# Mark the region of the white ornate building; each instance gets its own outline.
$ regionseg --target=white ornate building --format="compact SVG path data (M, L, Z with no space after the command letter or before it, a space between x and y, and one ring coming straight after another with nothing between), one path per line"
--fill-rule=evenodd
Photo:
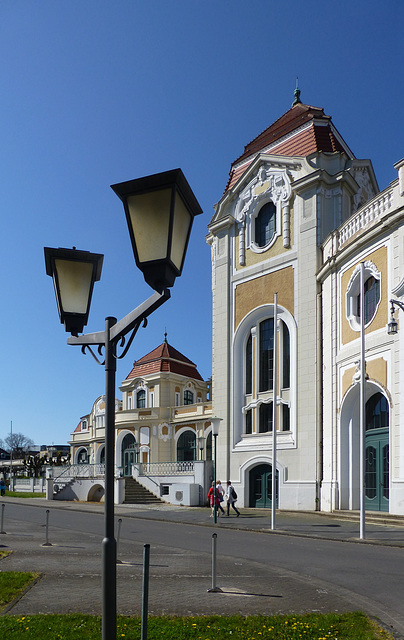
M210 383L203 380L198 371L195 364L165 341L161 345L135 362L132 369L121 385L122 400L116 400L115 423L116 441L115 446L117 477L124 479L133 477L157 496L171 502L186 504L196 504L203 503L212 474L212 441ZM94 483L99 485L98 496L102 496L102 479L105 454L105 399L101 395L94 403L90 414L82 417L76 429L71 435L71 458L75 468L68 473L79 478L90 472L95 478L83 499L94 497ZM123 481L121 489L116 489L116 501L120 502L125 499ZM188 485L188 490L182 486L182 497L178 498L177 484ZM54 480L56 484L63 484L63 477Z
M241 506L271 507L273 392L274 374L277 382L277 505L283 509L357 509L359 499L358 404L357 363L359 356L358 263L366 261L365 294L367 382L366 397L366 460L367 508L404 514L403 486L404 474L404 425L400 413L401 367L403 360L404 336L388 337L389 298L404 294L402 263L404 247L402 163L396 165L401 177L380 193L370 160L358 160L323 110L300 103L298 90L292 108L245 147L243 154L231 165L230 177L210 223L208 240L212 250L213 322L213 413L223 419L218 439L218 475L233 480ZM277 296L277 331L278 371L273 372L275 292Z

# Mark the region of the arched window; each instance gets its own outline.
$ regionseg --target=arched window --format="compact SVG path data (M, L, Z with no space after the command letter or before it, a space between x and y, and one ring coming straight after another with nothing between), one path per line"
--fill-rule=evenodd
M136 396L136 404L137 408L145 408L146 404L146 393L145 389L141 389L137 391Z
M206 460L211 460L213 459L212 452L212 431L208 434L206 442Z
M378 392L369 399L366 404L366 431L376 429L389 428L389 405L387 399L382 393Z
M77 463L80 464L87 464L89 460L89 456L87 450L84 448L83 448L79 450L77 457Z
M179 438L177 444L177 461L192 461L196 460L196 432L189 430L182 433Z
M254 238L256 245L261 248L269 244L275 234L276 228L276 206L271 202L264 204L255 219L255 225L254 229L255 233Z
M187 388L184 392L184 405L190 405L194 403L194 395L192 391L188 389Z
M367 261L364 267L364 321L365 325L370 324L375 316L381 299L381 275L376 267L372 262ZM350 279L347 287L346 298L347 319L353 330L359 331L361 326L361 288L360 265L357 265Z

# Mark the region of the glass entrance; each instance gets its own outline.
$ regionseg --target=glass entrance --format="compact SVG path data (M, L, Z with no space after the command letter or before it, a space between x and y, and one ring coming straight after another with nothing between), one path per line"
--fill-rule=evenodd
M389 406L387 400L381 393L377 393L370 398L366 404L366 430L365 453L365 508L369 510L389 512Z
M251 507L260 508L272 508L272 465L262 464L253 468L250 472L249 482L250 492L249 503ZM276 470L276 506L278 509L279 491L279 472Z
M138 446L134 437L132 434L127 434L124 438L122 442L122 457L123 477L130 477L132 472L132 465L137 462L137 458Z

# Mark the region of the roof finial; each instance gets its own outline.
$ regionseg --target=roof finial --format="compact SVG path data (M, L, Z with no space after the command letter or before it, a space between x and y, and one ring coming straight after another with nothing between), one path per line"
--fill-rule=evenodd
M292 104L292 107L299 103L301 103L300 96L301 91L300 90L298 87L298 76L296 79L296 87L294 93L294 100Z
M167 332L165 327L164 339L164 343L167 343Z

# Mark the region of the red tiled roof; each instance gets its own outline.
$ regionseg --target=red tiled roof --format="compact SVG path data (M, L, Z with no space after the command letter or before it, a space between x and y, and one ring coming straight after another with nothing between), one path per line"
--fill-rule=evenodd
M134 363L133 368L126 379L128 379L161 372L169 372L178 374L188 378L199 380L203 380L196 368L196 365L177 350L166 342L163 342L161 345Z
M246 170L258 153L265 152L276 155L297 156L306 156L316 151L331 152L347 152L348 147L343 145L338 138L336 130L331 123L331 117L324 114L324 109L298 103L260 134L246 146L242 155L232 163L226 190L232 187Z

